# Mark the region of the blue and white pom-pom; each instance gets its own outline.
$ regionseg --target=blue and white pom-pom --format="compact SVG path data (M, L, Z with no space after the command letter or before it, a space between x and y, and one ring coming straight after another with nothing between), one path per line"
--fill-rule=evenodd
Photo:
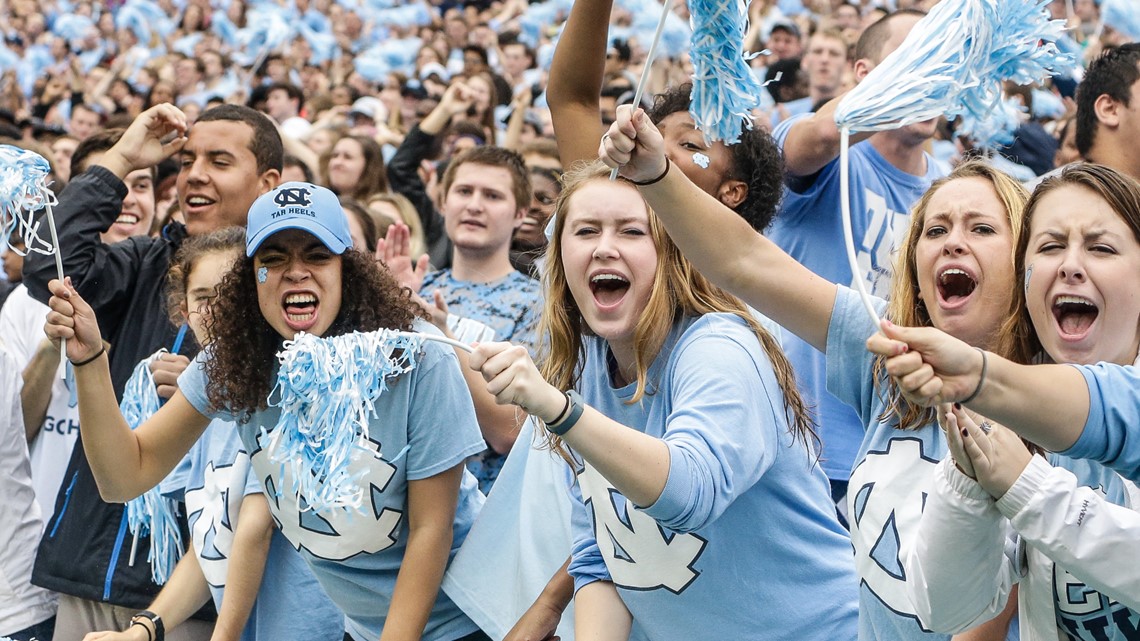
M729 145L738 141L743 127L752 127L752 110L759 106L762 84L753 73L747 62L749 57L743 52L743 41L747 28L747 5L741 0L690 0L689 5L693 30L690 54L694 69L690 113L709 144L719 139Z
M1071 67L1074 63L1072 55L1059 51L1055 43L1063 35L1064 21L1050 19L1045 7L1049 0L943 0L916 25L901 46L874 69L841 101L835 115L837 125L852 132L878 131L892 129L942 116L952 117L969 111L980 120L1002 100L1001 83L1007 79L1025 85Z
M1021 125L1028 112L1018 99L1006 98L999 103L997 108L987 114L985 118L979 120L970 112L966 112L959 116L959 124L955 132L957 136L969 137L975 147L994 150L1011 145L1014 141L1016 132Z
M376 416L375 402L386 391L389 380L413 369L425 339L437 339L433 336L390 330L348 334L325 339L301 332L277 355L280 364L276 384L270 395L270 405L280 407L280 418L274 430L260 435L260 444L272 461L282 466L281 478L292 478L291 487L278 489L300 497L308 508L321 512L337 509L361 509L364 496L360 481L363 470L355 472L350 469L353 454L369 438L369 421Z
M14 251L21 252L11 247L9 240L14 231L19 230L27 251L45 254L53 253L55 244L46 242L37 235L38 225L33 219L33 214L57 203L47 181L50 170L49 162L38 154L10 145L0 145L0 244L7 245Z
M1140 3L1135 0L1104 0L1100 4L1100 14L1102 24L1121 34L1129 41L1140 41Z
M138 539L150 535L150 549L148 557L151 567L151 577L157 585L164 585L169 578L183 551L181 535L177 518L177 503L163 496L157 485L138 497L128 502L126 506L129 531L134 536L131 552L132 564ZM124 389L120 410L131 429L137 428L158 410L161 404L149 365L160 357L167 350L161 350L137 364Z
M1064 53L1054 43L1063 36L1064 21L1051 20L1045 8L1049 0L943 0L915 25L906 40L841 100L834 117L840 132L840 179L842 216L848 259L854 282L870 317L878 324L878 318L857 263L851 229L848 165L849 133L893 129L943 116L952 117L966 114L979 122L1001 106L1003 81L1011 80L1023 86L1068 68L1075 62L1070 54Z

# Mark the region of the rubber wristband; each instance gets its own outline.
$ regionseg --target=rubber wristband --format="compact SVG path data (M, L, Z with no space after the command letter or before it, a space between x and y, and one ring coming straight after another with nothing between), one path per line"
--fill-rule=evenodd
M657 177L648 181L641 182L630 180L631 183L637 186L646 186L654 184L664 179L669 172L672 163L666 155L666 163L664 171Z
M143 628L147 633L148 637L148 641L155 641L154 633L152 632L150 627L143 623L141 617L132 619L129 627L138 626Z
M562 421L563 421L570 409L571 403L570 398L566 395L564 406L561 411L556 418L551 421L544 421L544 424L548 426L551 425L556 425Z
M986 379L987 369L987 359L986 352L980 348L974 348L982 355L982 366L978 384L971 394L966 398L958 402L966 404L974 400L980 393Z
M69 361L73 367L80 367L88 364L96 360L106 352L105 346L101 345L100 350L94 355L84 360L79 362L73 361L69 359Z
M152 624L154 628L153 633L153 638L149 641L164 641L165 637L164 624L161 616L148 610L143 610L136 614L132 619L132 625L142 619L148 619ZM150 628L147 628L149 633Z
M579 420L583 414L585 405L580 395L574 390L569 390L566 393L570 406L569 414L562 420L547 426L548 431L557 436L564 436Z

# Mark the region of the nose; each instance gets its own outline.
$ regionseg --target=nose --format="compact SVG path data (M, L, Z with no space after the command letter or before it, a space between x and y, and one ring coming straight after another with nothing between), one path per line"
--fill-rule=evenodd
M205 170L205 165L206 159L202 158L197 158L188 166L183 166L182 170L186 175L186 179L188 183L197 184L201 184L208 181L208 176Z
M968 251L965 239L964 232L958 228L954 228L947 232L945 237L942 251L944 255L953 256L958 256L965 255Z
M613 233L606 231L598 235L598 240L593 253L593 257L598 260L610 260L618 257L619 253L615 241L616 239Z
M1062 261L1059 267L1059 274L1062 280L1072 282L1083 282L1085 278L1084 270L1079 257L1079 252L1075 248L1066 252Z
M284 272L284 278L291 282L302 282L308 279L310 273L303 261L299 260L290 260Z

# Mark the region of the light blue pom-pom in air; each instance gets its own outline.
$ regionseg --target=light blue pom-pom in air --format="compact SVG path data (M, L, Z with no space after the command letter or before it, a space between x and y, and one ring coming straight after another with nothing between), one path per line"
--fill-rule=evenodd
M743 127L752 127L752 110L759 106L762 84L753 73L743 49L743 40L747 26L747 6L740 0L690 0L688 5L692 18L693 31L690 55L694 69L690 113L708 144L718 140L731 144L738 141Z
M8 246L18 253L35 252L43 254L52 254L54 244L46 242L38 236L38 222L32 219L35 213L56 203L55 197L47 184L50 168L48 161L38 154L10 145L0 145L0 244ZM17 229L23 239L26 248L23 252L10 247L9 239Z

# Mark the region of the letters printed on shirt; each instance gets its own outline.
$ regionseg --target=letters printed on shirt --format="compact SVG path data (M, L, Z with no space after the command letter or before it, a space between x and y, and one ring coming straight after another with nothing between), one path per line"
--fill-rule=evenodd
M354 449L348 471L360 480L363 502L359 511L350 509L337 509L319 513L309 507L292 490L292 472L290 467L271 461L267 451L259 448L252 458L252 463L263 484L272 515L284 535L297 550L303 549L318 558L340 561L362 553L371 554L384 550L395 543L403 511L384 506L385 493L396 472L396 467L383 458L379 442L367 440L364 447Z
M883 298L889 298L892 278L892 267L897 249L901 244L909 225L909 214L905 212L896 212L889 209L885 198L869 189L865 189L864 194L867 210L867 224L861 239L856 238L856 261L859 267L859 273L852 275L851 287L856 289L855 280L861 277L868 287L871 295ZM857 226L853 231L858 234Z
M916 436L889 439L886 451L870 451L852 472L847 495L857 572L863 584L892 612L918 620L905 589L905 559L911 548L929 492L934 468L938 461L925 455L923 441Z
M633 590L651 590L663 588L677 594L682 592L701 574L693 567L708 543L705 539L691 533L677 533L664 530L656 520L637 509L591 466L587 463L577 476L583 501L592 510L596 541L614 585Z

